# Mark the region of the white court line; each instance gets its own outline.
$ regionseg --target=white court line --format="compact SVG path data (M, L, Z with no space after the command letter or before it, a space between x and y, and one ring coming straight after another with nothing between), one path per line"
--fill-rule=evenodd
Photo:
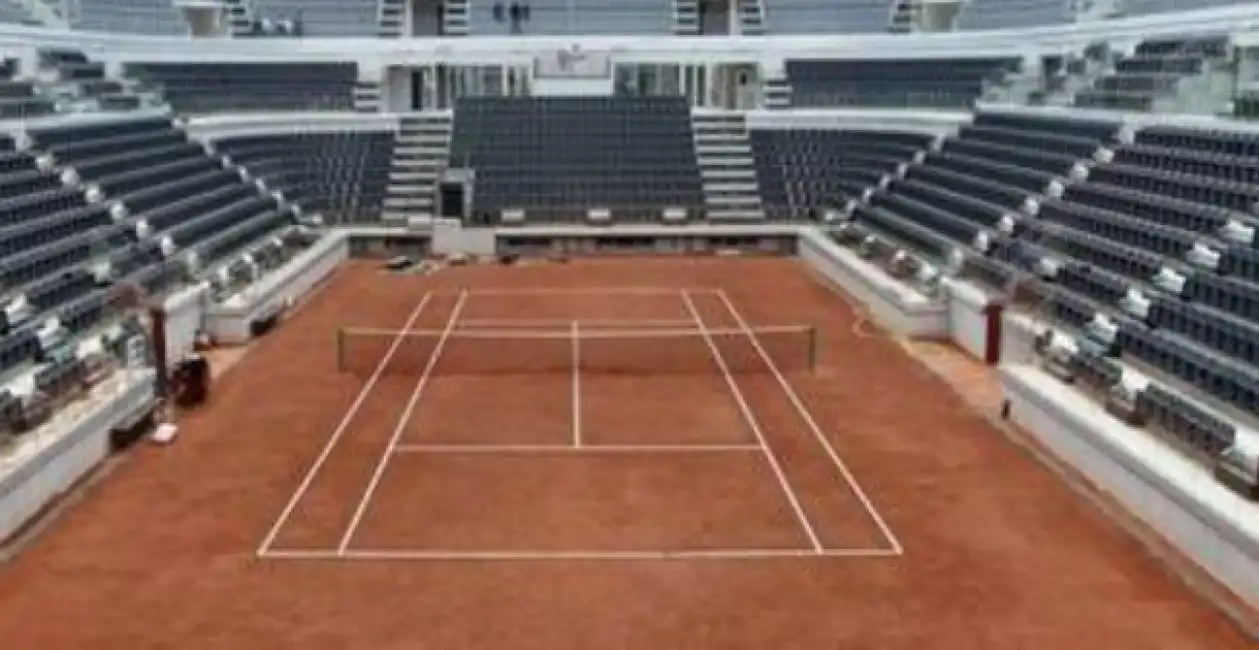
M528 318L475 319L465 318L460 321L459 325L461 329L481 327L492 328L546 328L567 329L574 321L570 319ZM656 327L673 328L681 328L693 326L693 322L685 319L579 319L575 321L581 326L591 328L652 328Z
M338 545L338 553L345 553L382 478L393 450L398 444L432 375L433 370L442 354L450 332L454 327L469 295L465 292L460 295L449 316L442 335L438 340L412 392L388 442L378 461L372 476L359 501L355 511Z
M582 447L581 417L581 408L580 397L581 393L580 380L580 335L578 321L574 320L571 324L571 351L572 373L572 430L573 446L577 448Z
M342 553L331 550L274 550L261 557L274 560L339 561L439 561L454 562L495 561L654 561L685 560L736 561L835 558L892 558L898 555L886 549L866 549L860 548L815 550L811 549L729 549L627 550L456 550L392 549L352 549Z
M852 473L823 433L810 412L789 381L781 372L760 342L755 331L751 328L723 289L717 294L755 348L758 354L767 365L791 403L810 429L815 439L822 447L836 468L844 478L850 489L860 502L888 542L893 553L899 555L904 553L903 547L875 507Z
M597 454L601 453L622 454L692 453L715 452L747 452L752 451L763 452L762 448L755 444L682 444L638 445L634 444L618 445L612 444L582 445L554 444L490 444L486 445L464 444L447 445L439 444L399 444L393 449L394 453L439 454L485 454L492 455L550 453L568 453Z
M561 296L594 295L645 295L675 296L679 291L686 290L693 294L716 294L720 288L704 287L691 288L652 286L615 286L582 288L570 287L542 287L496 288L482 288L465 290L472 296L510 296L517 295L526 296L557 295Z
M707 328L696 308L689 292L683 291L681 296L687 309L691 314L744 417L756 437L764 455L775 475L797 518L815 551L821 553L824 548L800 502L763 433L750 407L733 377L720 351L711 337Z
M313 483L317 474L330 456L332 451L348 429L350 423L377 383L405 337L403 335L416 321L432 297L432 292L426 292L407 318L401 329L395 336L389 347L330 436L325 445L259 546L256 552L261 555L268 551L303 497Z

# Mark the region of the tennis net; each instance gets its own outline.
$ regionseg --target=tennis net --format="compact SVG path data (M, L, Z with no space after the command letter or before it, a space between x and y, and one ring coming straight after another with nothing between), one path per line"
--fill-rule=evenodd
M389 375L446 375L521 375L558 374L574 372L637 375L718 374L724 372L750 374L812 370L815 366L819 342L815 326L763 326L746 329L572 329L568 331L520 329L455 329L448 332L429 330L394 331L379 329L348 327L340 329L337 336L337 364L339 371L364 376L378 372Z

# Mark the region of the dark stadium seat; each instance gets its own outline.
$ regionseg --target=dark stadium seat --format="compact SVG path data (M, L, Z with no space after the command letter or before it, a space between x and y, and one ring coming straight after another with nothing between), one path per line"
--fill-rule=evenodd
M750 137L765 212L772 218L804 218L814 210L843 207L846 201L860 198L864 190L877 185L885 174L890 174L930 144L932 136L883 131L848 131L792 129L752 130Z
M658 220L666 207L698 210L704 202L688 107L682 97L641 98L465 98L457 105L450 159L456 164L474 169L477 177L473 212L497 219L503 210L522 209L530 220L582 220L591 208L610 209L614 219Z
M133 63L126 66L127 75L160 88L165 98L175 110L185 113L210 113L240 111L348 111L354 108L353 93L358 77L357 63Z
M1007 73L1019 67L1020 59L986 59L874 60L848 61L789 59L786 63L786 76L791 88L791 104L796 107L841 107L845 106L969 108L991 83L999 82Z
M282 191L288 200L307 210L322 214L328 223L369 222L379 220L392 161L393 132L360 132L318 133L233 137L216 141L217 148L257 177L265 180L271 188Z

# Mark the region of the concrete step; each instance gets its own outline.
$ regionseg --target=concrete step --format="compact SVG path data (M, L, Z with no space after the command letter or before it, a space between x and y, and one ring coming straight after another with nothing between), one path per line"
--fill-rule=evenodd
M696 142L695 147L697 153L702 157L708 155L724 155L722 154L751 156L751 146L745 141L728 141L730 142L708 143Z
M735 194L751 193L754 194L760 190L757 182L703 182L703 192L708 193Z
M714 169L746 167L750 169L754 167L755 163L754 159L746 154L737 155L735 154L720 154L718 155L706 154L697 156L697 161L701 169L708 168Z
M739 127L736 129L729 129L717 131L696 131L694 135L695 141L697 145L706 144L720 145L732 142L744 142L747 138L746 132Z
M728 196L705 196L705 204L709 206L736 206L744 208L751 206L760 206L762 202L760 197L756 195L742 195L738 196L730 195Z
M757 175L755 170L749 166L739 165L724 165L708 166L701 162L701 176L705 181L710 180L718 182L723 181L745 181L755 183Z
M388 196L431 196L434 187L432 184L426 185L405 185L391 184L385 189Z
M396 137L396 142L408 144L435 143L448 143L452 135L449 131L443 132L421 131L423 132L402 132Z
M400 210L423 208L427 208L431 209L433 202L431 197L386 197L383 203L384 208L393 210L402 209Z
M720 209L708 208L706 212L708 219L713 220L748 221L765 220L766 216L764 212L760 210L740 209Z
M430 186L436 181L437 177L436 169L434 168L427 171L391 171L388 176L390 183L407 184L426 184Z
M438 169L445 165L445 157L430 157L405 156L401 157L394 157L391 162L395 171L409 173L425 173L431 175L436 175Z

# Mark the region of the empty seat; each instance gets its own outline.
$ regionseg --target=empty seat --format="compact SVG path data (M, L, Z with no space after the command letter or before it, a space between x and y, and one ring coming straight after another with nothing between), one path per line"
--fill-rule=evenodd
M354 106L354 90L358 77L357 65L353 63L170 63L146 62L127 64L126 69L128 74L161 89L164 97L176 111L188 113L210 113L240 111L339 111L352 110Z
M524 210L531 219L583 219L590 209L609 209L616 218L655 219L669 206L698 211L703 205L703 194L687 103L679 97L600 98L463 98L456 109L450 159L475 170L474 210L483 219L496 220L503 210Z
M1022 61L1018 59L993 58L985 59L882 60L847 61L791 59L786 61L786 76L791 88L791 104L798 107L855 106L969 108L990 84L1002 80L1007 72L1017 69Z

